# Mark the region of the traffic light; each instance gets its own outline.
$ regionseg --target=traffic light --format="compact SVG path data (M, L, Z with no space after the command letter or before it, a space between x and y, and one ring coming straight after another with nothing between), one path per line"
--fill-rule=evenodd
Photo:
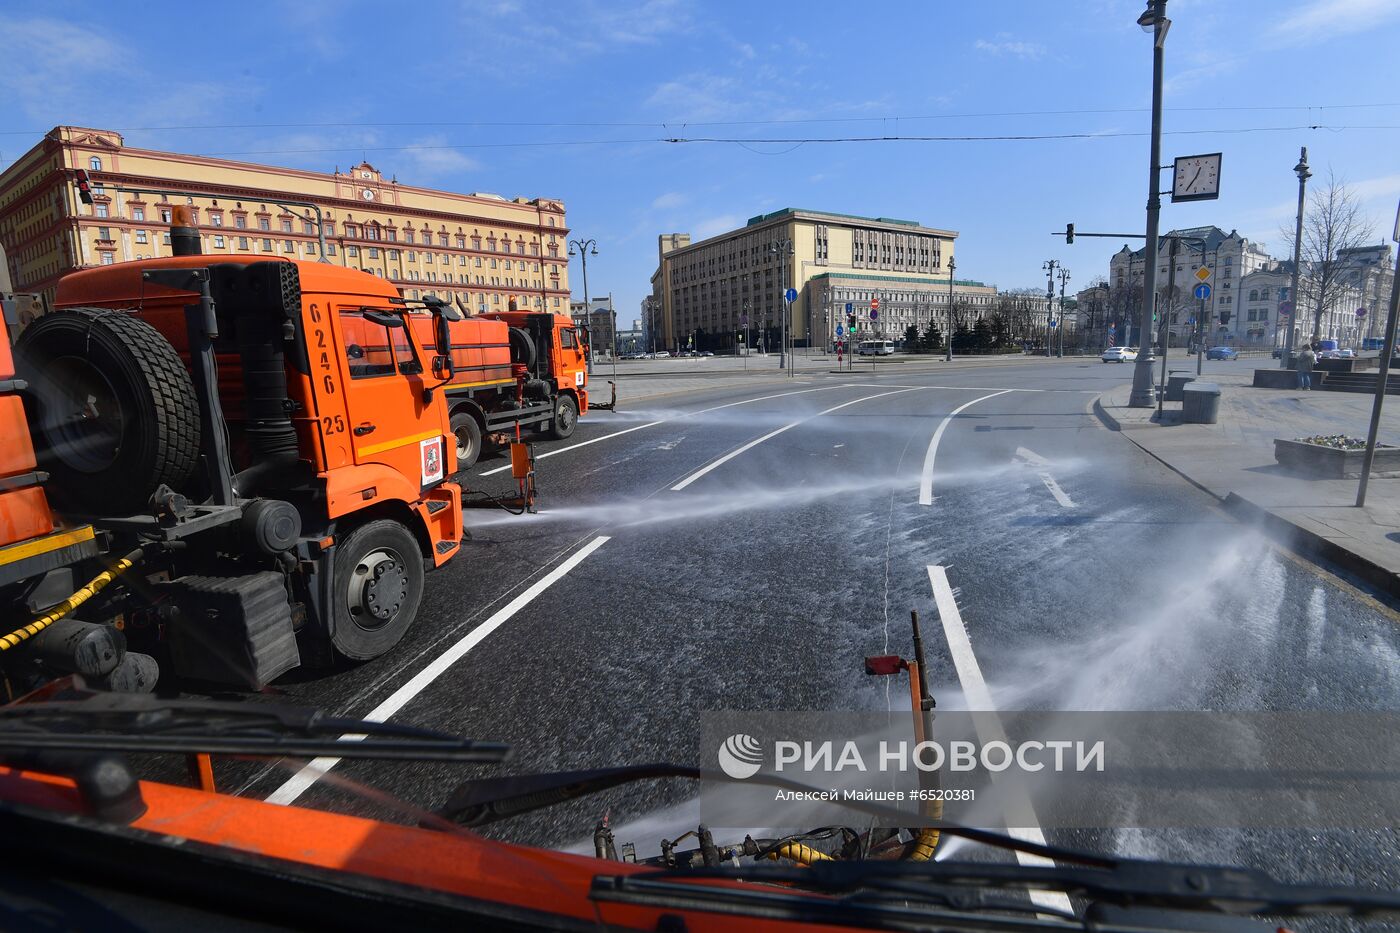
M90 205L94 204L88 171L80 169L76 171L76 175L75 186L80 200L83 204Z
M1066 225L1066 244L1072 244L1074 240L1074 225L1070 223Z

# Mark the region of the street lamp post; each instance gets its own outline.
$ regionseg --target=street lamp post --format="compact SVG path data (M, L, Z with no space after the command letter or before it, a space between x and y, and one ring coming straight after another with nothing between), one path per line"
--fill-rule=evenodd
M1057 356L1063 359L1065 324L1065 298L1066 284L1070 277L1070 271L1061 267L1058 274L1060 285L1060 309L1059 320L1058 349Z
M955 261L951 256L948 263L949 283L948 302L946 312L946 328L945 337L946 345L945 362L952 362L953 306Z
M1044 262L1042 267L1047 273L1047 321L1045 335L1045 355L1048 359L1051 355L1052 333L1052 325L1054 321L1054 308L1055 286L1054 282L1058 260L1051 259Z
M570 240L568 255L572 257L578 255L581 259L584 288L586 324L589 346L589 351L587 357L587 370L589 375L593 375L595 349L593 323L593 316L589 297L587 271L587 258L589 254L597 256L596 239L589 238L580 240Z
M1305 204L1305 193L1306 181L1311 175L1308 164L1306 147L1302 147L1299 162L1293 167L1299 182L1295 230L1295 239L1289 296L1289 300L1292 307L1288 319L1287 342L1285 351L1280 354L1280 368L1289 368L1294 347L1296 343L1294 325L1298 321L1301 308L1299 291L1300 279L1302 234Z
M784 370L787 366L789 350L788 318L790 317L790 307L787 301L786 258L793 253L793 244L791 238L779 238L771 241L767 247L769 254L777 256L780 264L779 285L781 290L782 306L783 310L781 323L780 338L779 368Z
M1150 151L1149 195L1146 211L1146 227L1144 297L1141 319L1141 348L1136 360L1129 406L1140 408L1153 408L1153 316L1155 308L1160 204L1160 176L1164 51L1164 44L1170 23L1165 16L1167 0L1148 0L1147 10L1138 18L1139 25L1153 34L1153 73Z

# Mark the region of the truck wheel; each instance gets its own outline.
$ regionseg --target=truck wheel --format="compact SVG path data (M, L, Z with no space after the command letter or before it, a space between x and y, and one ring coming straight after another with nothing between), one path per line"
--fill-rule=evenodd
M482 437L480 425L468 411L461 411L451 416L450 426L456 441L457 470L464 471L476 463L482 450Z
M578 406L572 395L560 395L557 401L549 436L555 439L566 439L573 434L577 424L578 416Z
M107 514L143 511L152 492L163 483L180 490L191 477L198 459L201 428L193 385L184 363L168 341L152 325L128 313L83 307L42 316L23 331L15 344L19 375L30 383L28 394L36 439L56 497L83 509Z
M355 529L337 546L333 568L333 583L335 599L332 644L340 655L351 660L370 660L387 652L400 640L414 620L422 598L424 569L420 547L412 533L399 522L391 520L374 520Z

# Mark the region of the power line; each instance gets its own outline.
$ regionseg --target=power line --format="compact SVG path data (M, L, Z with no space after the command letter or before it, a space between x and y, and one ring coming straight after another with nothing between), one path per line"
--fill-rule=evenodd
M631 145L653 143L682 144L734 144L745 148L761 144L789 145L886 142L974 142L1084 140L1142 137L1148 135L1148 131L1106 131L1098 132L1035 134L945 135L887 135L804 137L649 137L607 139L411 145L386 147L361 146L267 149L207 152L202 155L222 157L264 155L437 151L515 148L551 148L569 146ZM1400 129L1400 124L1346 125L1302 124L1295 125L1164 131L1163 135L1225 135L1324 130L1334 132Z
M744 120L588 121L417 121L392 122L360 121L242 123L113 127L116 132L210 131L217 130L416 128L514 128L644 128L783 125L838 123L901 122L1004 117L1089 115L1112 115L1148 112L1146 108L1088 108L1076 109L968 112L943 114L784 118L771 118ZM1400 102L1315 105L1250 105L1166 108L1167 112L1182 113L1295 111L1319 111L1400 107ZM49 129L0 131L0 136L43 135Z

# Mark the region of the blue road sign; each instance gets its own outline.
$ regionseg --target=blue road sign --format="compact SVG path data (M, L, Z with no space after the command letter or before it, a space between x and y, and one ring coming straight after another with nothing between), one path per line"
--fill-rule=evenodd
M797 297L797 291L793 288L788 288L784 294L785 299L790 303L795 301Z
M1058 321L1052 319L1049 323L1049 327L1053 329L1058 326Z
M837 336L843 336L844 332L844 329L842 325L838 324L835 330Z
M1206 283L1201 283L1194 289L1193 293L1194 297L1200 300L1205 300L1209 298L1211 294L1211 286Z
M872 321L877 320L879 315L878 309L871 309L870 313L870 317Z
M1194 325L1196 322L1194 315L1188 318L1187 325Z
M854 309L853 303L847 302L845 306L845 310L847 314L853 313Z

